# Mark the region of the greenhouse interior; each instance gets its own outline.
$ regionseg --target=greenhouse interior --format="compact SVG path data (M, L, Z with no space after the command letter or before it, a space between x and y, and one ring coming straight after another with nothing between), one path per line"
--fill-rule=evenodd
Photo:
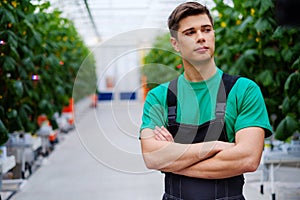
M160 102L164 97L153 96L158 89L166 86L169 81L186 76L184 61L189 61L176 50L174 40L180 43L180 37L174 39L169 33L168 22L169 16L176 7L186 2L197 2L207 7L213 17L214 49L213 58L217 68L225 73L249 79L258 86L265 104L272 134L264 139L257 169L244 173L245 182L243 188L244 198L251 200L300 200L300 25L300 21L296 11L300 4L292 0L264 0L250 1L228 0L199 0L195 1L165 0L1 0L0 5L0 173L0 200L80 200L84 199L125 200L148 200L167 199L164 194L165 168L153 169L147 165L141 133L146 118L155 122L157 116L168 117L168 113L163 113L167 102ZM202 200L203 198L195 196L190 200ZM147 105L156 101L162 103L157 105ZM169 144L178 142L162 141ZM189 144L177 144L188 147ZM179 112L175 111L175 118ZM147 107L152 106L148 112Z

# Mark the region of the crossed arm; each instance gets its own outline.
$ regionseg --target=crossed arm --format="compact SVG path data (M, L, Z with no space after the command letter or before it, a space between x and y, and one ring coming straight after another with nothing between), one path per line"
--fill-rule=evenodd
M264 141L264 129L257 127L251 127L240 130L236 133L236 143L230 143L218 141L207 142L192 144L184 144L174 143L172 136L164 127L160 128L157 127L155 130L149 129L144 129L141 133L141 141L144 160L148 168L153 169L199 178L214 179L232 177L247 172L251 172L256 170L260 162Z

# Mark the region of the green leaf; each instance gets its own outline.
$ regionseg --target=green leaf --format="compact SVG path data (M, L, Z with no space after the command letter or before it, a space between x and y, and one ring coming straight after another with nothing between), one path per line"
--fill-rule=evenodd
M34 63L33 63L31 58L29 57L27 57L23 59L22 62L22 63L24 67L27 71L33 71L34 69Z
M46 2L41 4L40 3L39 7L42 11L49 8L50 6L50 2ZM60 11L57 12L62 13Z
M20 78L24 80L25 78L25 80L28 79L28 75L26 69L22 67L18 67L18 71L20 76Z
M282 107L282 112L285 114L289 112L290 108L289 98L287 97L283 100Z
M265 53L263 54L269 57L275 57L277 53L276 52L274 48L273 48L267 47L269 48L264 49L263 53Z
M32 57L33 55L32 49L31 51L27 46L28 45L22 45L19 47L24 55L23 57L26 57L24 58L28 57Z
M34 27L31 22L30 22L26 19L23 20L23 21L26 26L28 27L32 34L34 34L35 30Z
M260 18L254 25L254 26L258 32L264 32L264 31L272 29L272 27L268 21L268 20L264 18Z
M15 9L17 14L20 19L22 19L26 18L26 16L22 10L20 9Z
M4 124L3 123L1 119L0 120L0 145L4 144L8 139L8 131Z
M39 100L39 93L33 90L29 90L28 93L29 96L31 101L34 102L40 101Z
M291 74L287 79L284 85L284 90L288 97L292 97L292 96L297 94L299 90L300 77L300 73L299 72L295 72Z
M22 108L28 113L33 113L33 111L31 107L27 104L22 104L21 108Z
M257 49L248 49L244 51L244 55L247 56L259 55L258 54L258 53Z
M283 82L284 84L286 80L289 75L289 74L284 68L283 70L276 72L276 78L275 76L276 85L280 86L284 85ZM274 65L276 64L275 62Z
M23 85L21 81L18 80L14 82L13 85L15 90L15 94L16 93L18 97L22 97L23 96L24 88L23 90Z
M11 53L12 54L10 54L13 58L18 59L20 58L19 54L16 48L12 46L10 47Z
M273 85L274 80L273 79L273 73L269 70L264 70L266 71L262 71L258 76L256 80L261 83L264 84L262 85L266 87L272 85Z
M245 58L246 59L251 61L255 61L255 56L259 54L258 53L257 49L249 49L245 51L243 55Z
M13 15L10 11L7 10L3 10L3 14L1 22L6 24L9 23L15 24L16 23L15 19Z
M284 37L285 29L282 27L278 26L274 32L272 36L272 39L282 39L280 38Z
M0 120L0 135L5 134L9 133L8 132L6 128L1 119Z
M253 21L253 17L252 16L248 16L240 25L238 28L238 31L243 32L244 32L248 25L249 23L250 25Z
M24 104L23 103L19 110L19 116L20 120L25 127L28 127L25 129L30 129L28 124L30 124L30 120L28 116L31 114L32 114L32 109L28 106L30 105Z
M283 49L281 52L282 58L283 56L284 61L289 62L291 61L293 54L293 53L290 48L285 48L287 49Z
M46 60L47 60L47 64L48 64L53 67L56 66L60 65L59 64L59 59L54 55L52 54L48 56Z
M259 1L261 2L260 10L259 11L259 15L262 15L267 11L274 7L273 1L271 0L263 0Z
M244 8L249 8L253 6L253 2L251 1L243 1L243 3L242 4Z
M293 69L299 70L300 68L300 57L297 57L299 58L295 60L291 67Z
M56 94L64 96L62 95L65 95L65 92L63 87L61 86L57 86L56 89Z
M39 106L41 112L47 115L54 113L53 109L52 111L53 106L50 101L44 99L40 101Z
M10 37L10 41L14 43L18 40L18 35L17 37L16 33L11 30L7 29L9 30L6 30L0 33L2 34L6 34L9 39ZM14 45L16 45L15 43Z
M12 47L17 48L18 44L17 37L13 34L9 34L8 36L8 40L7 41L10 47Z
M4 107L0 105L0 119L5 117L5 114Z
M6 56L4 57L3 70L9 72L7 71L11 71L15 70L16 61L11 57L10 56Z
M12 119L17 117L18 113L15 109L12 109L8 111L7 114L8 119Z
M296 119L295 121L295 118L290 116L286 116L279 124L275 132L276 133L275 138L279 140L283 141L287 139L294 134L298 127L298 123Z

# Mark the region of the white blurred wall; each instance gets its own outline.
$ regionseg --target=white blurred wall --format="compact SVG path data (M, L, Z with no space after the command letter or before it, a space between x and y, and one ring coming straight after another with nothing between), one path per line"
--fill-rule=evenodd
M152 47L152 43L158 34L166 32L165 30L154 28L152 29L140 29L116 35L105 41L100 42L98 45L91 48L96 60L96 69L98 80L98 90L101 92L113 92L114 100L116 101L120 100L120 93L136 93L136 100L141 99L141 76L140 71L142 64L142 55Z

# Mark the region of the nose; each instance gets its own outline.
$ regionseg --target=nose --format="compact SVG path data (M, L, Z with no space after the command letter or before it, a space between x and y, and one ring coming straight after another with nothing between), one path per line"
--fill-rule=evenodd
M201 30L198 30L196 36L196 41L197 43L201 43L205 42L205 38Z

